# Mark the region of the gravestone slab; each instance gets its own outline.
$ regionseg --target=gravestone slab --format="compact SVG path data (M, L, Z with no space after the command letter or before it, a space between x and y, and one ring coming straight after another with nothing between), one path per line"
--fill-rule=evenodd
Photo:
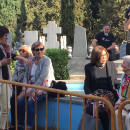
M24 44L27 45L31 46L34 42L38 41L38 31L24 31Z
M120 54L120 58L121 60L123 56L124 57L126 54L126 46L127 42L123 42L122 46L121 44L119 48L120 51L119 56Z
M40 36L39 39L39 41L45 45L45 36Z
M78 25L75 25L75 28L74 41L73 56L74 57L87 57L87 44L86 33L86 29Z
M74 41L74 45L72 58L70 60L68 66L69 74L72 75L83 75L85 74L84 69L85 65L91 61L88 59L86 59L87 55L87 44L86 33L86 29L80 26L76 25L75 24L75 28Z
M51 48L49 49L54 48L59 48L59 41L57 41L57 34L61 34L61 27L57 27L57 24L56 26L55 21L49 21L49 24L48 22L47 27L43 28L43 34L47 34L47 42L45 43L46 49Z
M66 44L67 46L66 36L61 36L60 40L61 44L61 49L67 49Z
M10 31L7 36L8 40L7 38L7 43L11 44L10 45L11 50L12 48L12 33Z

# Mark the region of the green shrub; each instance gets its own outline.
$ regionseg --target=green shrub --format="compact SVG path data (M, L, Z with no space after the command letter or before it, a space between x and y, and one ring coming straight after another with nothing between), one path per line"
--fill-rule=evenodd
M56 80L65 80L69 78L69 75L67 65L69 61L68 55L68 51L65 49L48 49L47 48L46 53L45 55L49 57L52 61L53 66L54 70L54 72Z
M15 65L17 61L12 61L10 65L11 74L13 74L15 66Z
M16 60L12 60L11 64L10 65L11 74L13 74L16 62L18 61ZM20 52L16 51L16 55L19 55L19 53Z

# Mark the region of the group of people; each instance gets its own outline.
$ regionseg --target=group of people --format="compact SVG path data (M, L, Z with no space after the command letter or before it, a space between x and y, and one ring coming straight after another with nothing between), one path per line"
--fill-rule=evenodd
M7 36L9 32L9 30L4 26L0 26L0 79L16 81L17 82L41 86L49 87L51 84L52 80L55 80L53 66L50 58L44 55L45 53L45 47L41 42L37 41L33 43L31 47L27 45L22 45L19 49L19 55L12 54L10 48L9 44L7 42ZM17 86L17 95L18 118L17 116L19 130L24 130L24 125L25 119L24 115L25 111L25 92L27 92L27 130L29 130L33 127L33 123L35 118L34 113L35 115L35 99L34 101L35 95L35 89L31 88L26 88L23 86ZM0 122L0 130L4 130L6 126L7 117L6 98L6 84L2 83L0 83L0 105L1 109ZM11 106L11 129L15 130L15 86L8 85L8 106ZM39 103L43 101L45 97L42 90L37 90L37 103ZM12 60L18 60L15 66L14 70L13 75L11 75L9 66Z
M93 49L91 55L90 62L85 67L85 75L84 88L85 94L100 96L105 94L105 96L112 104L115 109L116 117L116 129L119 130L118 123L118 109L120 104L124 101L130 98L130 52L127 48L126 56L123 59L122 67L124 72L119 89L119 95L116 91L119 85L116 76L117 74L114 62L113 61L112 51L115 47L115 40L113 35L109 24L104 25L103 31L97 34L92 42ZM19 49L19 55L12 54L10 48L9 44L7 42L7 36L9 31L5 26L0 26L0 79L9 80L29 84L40 86L44 86L49 87L52 81L55 80L53 66L50 58L45 55L45 46L41 42L37 41L33 43L31 47L27 45L22 45ZM27 130L30 130L33 126L35 110L35 89L31 88L28 88L17 86L17 95L18 118L17 116L19 130L24 129L25 111L25 92L27 92ZM4 130L6 125L7 118L6 97L6 84L0 82L0 104L1 108L0 123L0 130ZM11 106L11 129L15 129L15 86L8 85L8 106L12 105ZM105 106L101 103L99 106L99 118L101 119L102 125L104 130L109 130L109 111L106 111ZM128 104L123 110L123 115L124 123L128 130L130 129L130 108ZM130 9L126 15L127 20L124 26L125 31L130 31ZM42 90L37 90L37 103L39 103L45 99L44 95ZM11 75L9 66L12 60L18 60L15 66L14 70L13 75ZM91 115L93 110L93 103L89 102L89 107L86 108L86 112ZM129 34L128 37L128 42L127 46L129 49Z
M112 104L115 109L116 119L116 129L119 130L118 123L118 108L121 103L122 102L128 99L130 99L130 83L129 85L130 77L130 55L124 56L123 58L123 62L122 66L124 73L122 77L121 84L119 88L119 94L114 90L117 89L118 89L119 84L118 84L116 76L117 74L114 62L112 61L108 61L109 57L109 53L107 51L104 47L97 45L92 51L90 62L90 63L85 66L85 81L84 88L85 94L91 94L97 96L103 96L109 100ZM104 108L102 103L100 104L99 105L99 117L102 123L103 129L105 130L109 130L109 115L108 110L107 112L104 105ZM129 110L130 112L130 107L128 104L123 111L123 119L125 120L125 124L128 130L130 129L130 115ZM89 107L86 107L86 112L91 115L93 114L93 105L92 107L93 101L92 104L90 102Z
M101 96L107 98L112 104L115 109L116 119L116 130L119 130L118 117L118 109L120 105L123 101L128 100L130 99L130 47L130 33L130 8L129 8L126 13L126 17L127 19L125 24L124 25L124 30L129 32L128 33L127 40L126 52L126 56L123 57L123 61L122 66L124 74L122 76L120 84L117 81L117 74L113 57L112 52L112 51L115 47L115 40L113 35L111 31L110 25L106 24L103 28L103 31L97 34L93 40L92 43L93 49L91 54L90 63L88 63L85 67L85 77L84 88L85 94L88 94L97 96ZM99 103L99 117L101 121L104 130L109 130L109 112L106 108L106 107L103 103ZM127 128L127 130L130 130L130 105L126 105L123 110L122 114L123 118L123 123L124 129ZM92 115L93 115L93 107L94 102L92 101L87 100L86 103L86 113ZM117 94L117 89L119 92L119 94ZM119 52L119 49L115 51Z

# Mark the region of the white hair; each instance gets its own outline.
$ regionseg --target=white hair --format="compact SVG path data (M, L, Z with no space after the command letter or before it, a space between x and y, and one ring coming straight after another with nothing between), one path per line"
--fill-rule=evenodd
M127 55L123 57L123 61L124 59L128 59L127 60L128 65L130 65L130 55Z

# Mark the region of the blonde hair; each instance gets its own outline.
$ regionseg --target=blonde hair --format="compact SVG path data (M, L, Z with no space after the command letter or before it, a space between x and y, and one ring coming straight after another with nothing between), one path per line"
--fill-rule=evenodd
M18 49L21 50L19 49L24 49L27 53L27 57L26 58L32 57L33 55L31 49L32 48L28 45L23 45Z

